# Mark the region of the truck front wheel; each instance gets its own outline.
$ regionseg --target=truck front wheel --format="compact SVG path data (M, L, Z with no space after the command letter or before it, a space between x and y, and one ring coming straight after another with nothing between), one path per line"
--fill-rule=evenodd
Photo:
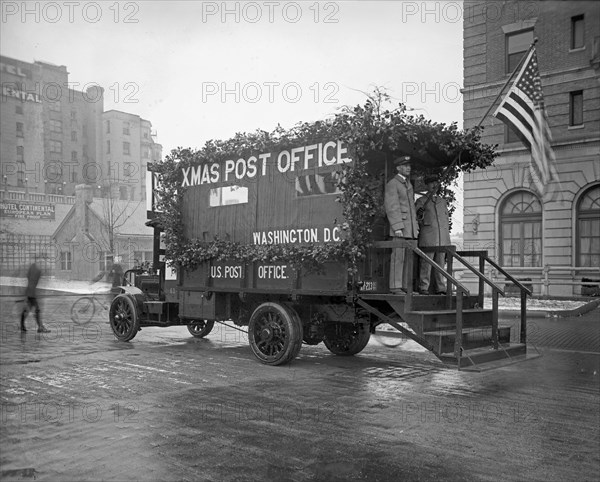
M370 337L369 328L367 324L337 323L327 324L325 330L324 343L328 350L334 354L340 356L350 356L361 352L368 344Z
M202 338L208 335L212 330L214 326L214 321L210 320L195 320L187 325L188 330L194 337L198 338Z
M121 341L129 341L135 337L140 328L140 320L136 309L135 302L128 294L122 294L115 297L111 304L109 314L109 319L111 328L116 338Z
M254 354L262 363L273 366L286 364L297 356L301 348L303 332L302 324L294 309L284 304L267 302L260 305L253 313L249 321L248 337L250 346Z

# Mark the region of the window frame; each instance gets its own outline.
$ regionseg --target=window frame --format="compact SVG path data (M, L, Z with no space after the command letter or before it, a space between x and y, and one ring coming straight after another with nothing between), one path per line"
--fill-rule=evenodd
M522 59L525 54L529 49L529 44L525 49L510 53L509 50L510 39L520 35L531 33L531 40L530 45L534 38L534 28L528 28L504 34L505 36L505 73L510 74L514 71ZM520 55L518 59L513 68L511 68L511 57L516 55Z
M594 264L587 265L582 263L582 241L583 239L581 231L581 220L594 220L600 223L600 207L597 209L587 209L582 213L581 208L581 204L586 200L587 196L591 195L596 189L600 189L600 185L596 184L585 189L577 201L575 215L576 249L575 267L592 267ZM592 256L594 253L586 253L586 256ZM594 200L593 204L597 203Z
M543 205L537 195L527 190L517 190L512 192L502 200L499 206L498 230L499 246L498 260L501 266L508 268L540 268L543 264ZM514 256L514 254L504 252L504 245L506 240L504 234L504 227L509 224L519 224L519 264L506 264L505 258ZM525 194L531 196L537 202L538 210L531 213L505 214L504 211L509 202L515 203L511 200L518 196ZM533 225L538 224L540 233L539 237L525 238L524 230L527 223ZM535 254L527 253L525 247L534 240L539 240L539 253ZM525 263L527 257L533 258L530 264ZM517 239L510 237L511 241ZM537 260L537 264L532 263Z
M584 104L583 99L583 90L578 90L576 91L569 92L569 127L579 127L584 126L583 115L584 114L583 109ZM576 123L575 114L575 97L580 98L579 114L580 118L580 122Z
M579 50L585 48L585 17L583 13L579 15L573 16L571 18L570 43L570 50ZM577 25L581 25L581 44L579 45L576 44L577 40Z

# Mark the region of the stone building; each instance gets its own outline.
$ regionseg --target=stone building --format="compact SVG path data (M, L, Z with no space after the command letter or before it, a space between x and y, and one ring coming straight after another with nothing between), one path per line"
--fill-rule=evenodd
M464 128L471 127L479 123L535 38L539 67L559 181L547 186L547 191L555 194L543 199L536 191L529 169L531 154L513 131L489 114L483 121L485 143L498 144L500 155L493 167L466 174L464 180L464 249L484 249L512 274L527 282L538 295L565 296L588 295L599 292L592 282L600 279L600 2L581 1L565 2L498 2L466 1L464 23Z
M102 196L109 188L114 190L117 185L118 198L122 200L144 200L146 195L145 187L146 165L151 162L160 160L162 156L162 146L154 141L151 122L142 118L137 115L115 110L110 110L103 113L104 135L104 163L103 167L109 175L106 183L100 187Z

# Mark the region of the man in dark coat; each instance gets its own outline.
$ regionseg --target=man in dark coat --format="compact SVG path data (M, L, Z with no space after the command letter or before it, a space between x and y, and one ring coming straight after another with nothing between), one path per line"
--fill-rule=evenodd
M394 163L397 173L386 185L385 194L385 211L390 224L390 235L395 239L413 239L417 237L418 229L414 199L414 192L409 178L411 171L410 156L403 156L395 159ZM411 281L405 265L405 248L393 248L390 266L390 291L394 293L406 292L406 288Z
M29 311L35 309L35 315L39 333L47 333L51 331L44 327L41 321L41 312L38 300L37 299L37 286L41 277L42 273L36 262L37 260L37 255L35 260L29 267L27 275L27 287L25 292L26 300L26 304L21 314L20 327L21 331L26 332L25 320Z
M429 176L424 179L427 189L427 193L418 199L415 204L419 226L418 246L440 266L444 269L445 263L445 253L428 251L427 247L440 246L447 246L451 244L450 237L448 206L446 200L438 195L439 183L436 177ZM432 266L421 259L419 274L419 292L425 295L429 293ZM445 294L446 290L445 278L434 269L435 290L437 294Z

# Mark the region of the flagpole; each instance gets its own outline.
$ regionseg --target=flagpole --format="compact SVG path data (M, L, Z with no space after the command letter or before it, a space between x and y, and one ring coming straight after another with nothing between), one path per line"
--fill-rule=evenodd
M513 71L511 75L502 88L488 109L475 127L480 127L483 122L488 115L491 111L498 100L500 98L506 87L511 81L515 75L520 69L523 63L532 49L534 48L538 40L537 36L533 41L528 50L522 57L518 65Z

